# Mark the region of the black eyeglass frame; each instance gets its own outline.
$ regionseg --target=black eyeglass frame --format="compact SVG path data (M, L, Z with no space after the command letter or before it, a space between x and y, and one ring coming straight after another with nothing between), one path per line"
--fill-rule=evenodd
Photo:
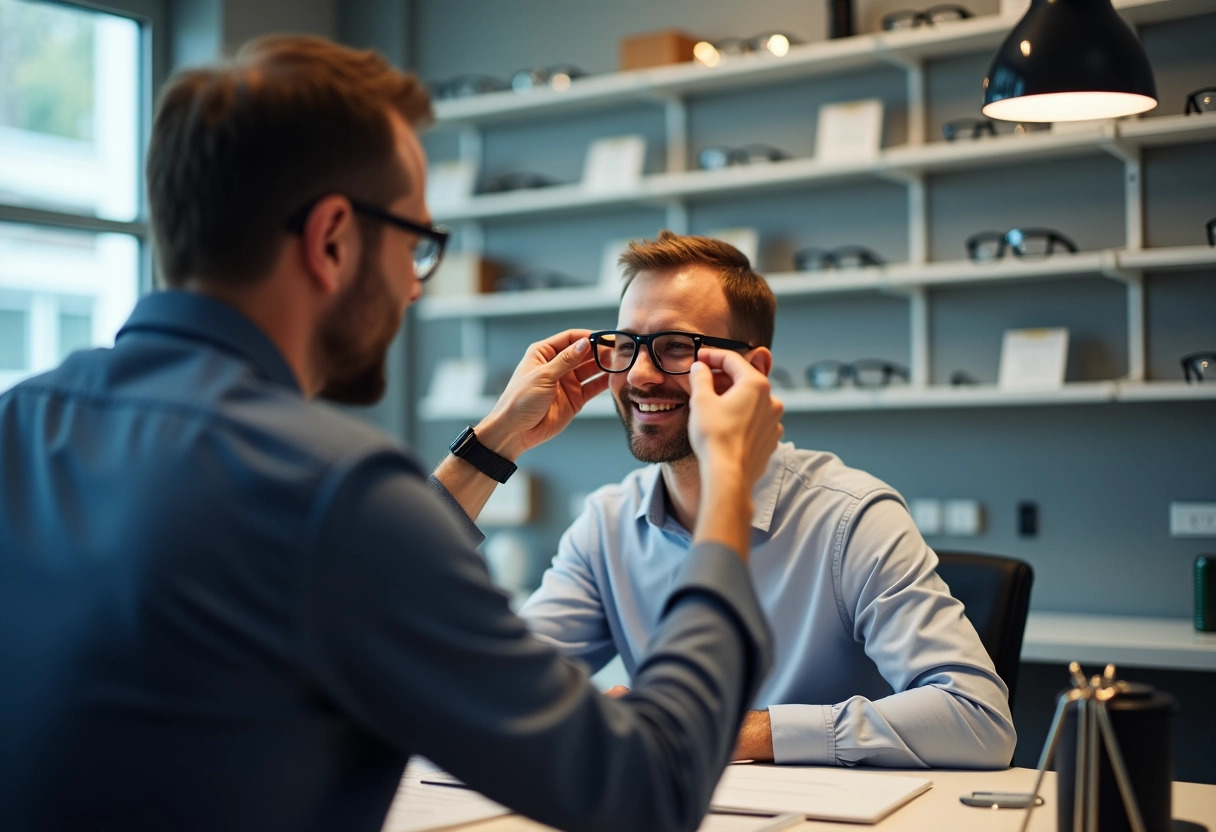
M415 275L420 282L424 282L435 273L442 260L451 231L440 225L419 223L363 201L342 194L348 201L354 211L397 227L407 232L433 241L438 246L432 264L424 270L419 268L417 258L414 259ZM286 231L295 234L301 234L304 229L307 219L316 204L322 197L318 197L291 215L286 222Z
M1210 246L1216 246L1216 217L1213 217L1206 222L1205 226Z
M901 31L925 25L930 26L937 25L933 18L934 13L945 11L956 13L957 17L947 18L939 22L953 22L970 18L974 16L971 11L960 5L948 3L931 6L923 10L914 10L910 9L894 11L884 15L881 21L881 26L884 31ZM895 25L900 21L909 21L911 25Z
M872 250L860 245L845 245L830 249L818 247L809 247L795 251L792 257L796 271L823 271L831 269L851 269L883 266L886 262Z
M1205 378L1201 364L1205 362L1209 365L1216 365L1216 351L1203 351L1184 356L1180 361L1184 374L1185 380L1188 384L1194 382L1203 382Z
M1213 112L1213 110L1206 110L1201 107L1198 100L1199 96L1206 94L1211 94L1216 98L1216 87L1207 87L1195 90L1188 94L1184 113L1185 115L1196 114L1201 114L1207 112Z
M862 359L852 362L843 362L835 360L818 361L808 366L805 371L805 376L810 387L816 390L838 389L850 378L854 386L860 389L881 389L891 386L892 378L897 378L906 383L910 383L910 371L904 366L880 359ZM834 384L828 385L815 384L816 373L830 368L835 371ZM862 383L861 370L879 370L882 374L882 380L876 384Z
M778 148L762 143L752 143L736 147L721 145L713 145L702 148L697 155L698 167L703 170L720 170L730 167L753 164L763 164L791 159L789 154ZM723 164L707 164L706 160L711 154L720 154Z
M1049 256L1054 253L1057 244L1065 251L1074 254L1080 250L1072 240L1061 233L1051 229L1028 227L1026 228L1014 228L1002 233L993 231L980 232L968 238L966 244L969 259L976 262L988 262L1002 259L1007 249L1011 250L1016 257L1028 257ZM1041 238L1046 240L1046 249L1042 255L1026 253L1024 243L1015 243L1010 236L1019 234L1024 242L1028 238ZM981 256L980 247L987 241L996 241L999 245L993 256Z
M948 141L952 141L965 137L969 130L971 139L978 139L985 135L993 137L997 137L996 123L990 119L982 118L960 118L943 123L942 130L944 138Z
M643 334L614 330L604 330L591 333L588 337L597 366L606 373L615 373L628 372L634 365L640 352L637 346L645 345L652 365L667 375L682 375L691 373L691 365L688 370L672 372L664 368L654 350L653 340L665 336L683 336L693 341L693 364L697 360L701 347L726 349L739 352L755 349L755 345L740 341L688 332L672 330ZM603 337L610 335L632 339L635 345L635 349L629 362L625 367L618 369L611 369L604 367L600 360L597 344Z

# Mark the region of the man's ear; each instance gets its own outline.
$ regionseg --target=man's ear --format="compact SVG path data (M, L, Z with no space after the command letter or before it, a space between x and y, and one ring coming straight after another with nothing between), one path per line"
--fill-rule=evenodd
M345 284L348 275L355 267L359 259L361 242L350 202L344 195L332 194L319 200L310 212L301 235L302 245L302 258L308 274L326 294L335 292Z
M773 364L772 355L770 349L766 347L757 347L750 351L746 358L756 369L766 376L770 375Z

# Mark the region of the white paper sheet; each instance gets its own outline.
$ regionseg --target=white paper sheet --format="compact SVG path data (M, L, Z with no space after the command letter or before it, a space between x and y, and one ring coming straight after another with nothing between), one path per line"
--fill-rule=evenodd
M844 768L756 766L731 766L726 769L711 799L711 807L762 810L799 813L813 819L865 823L875 823L897 808L930 788L933 782L925 778L873 773Z
M426 785L420 782L425 776L428 780L435 776L433 766L412 763L406 770L381 832L419 832L469 823L509 813L510 810L470 789L447 786Z

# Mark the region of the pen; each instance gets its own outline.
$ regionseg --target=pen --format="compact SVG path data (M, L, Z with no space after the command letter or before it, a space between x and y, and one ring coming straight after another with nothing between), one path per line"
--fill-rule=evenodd
M454 780L441 780L421 779L419 783L426 785L443 786L463 789L474 790L471 786L462 782Z

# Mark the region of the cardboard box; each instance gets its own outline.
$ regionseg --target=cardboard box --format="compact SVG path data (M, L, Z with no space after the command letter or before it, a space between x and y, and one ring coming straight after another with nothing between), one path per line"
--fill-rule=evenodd
M473 253L452 252L446 254L437 272L426 284L425 294L429 296L464 296L494 291L496 281L502 271L499 264Z
M620 42L620 70L637 69L689 61L693 61L693 48L699 39L677 30L666 30L625 37Z

